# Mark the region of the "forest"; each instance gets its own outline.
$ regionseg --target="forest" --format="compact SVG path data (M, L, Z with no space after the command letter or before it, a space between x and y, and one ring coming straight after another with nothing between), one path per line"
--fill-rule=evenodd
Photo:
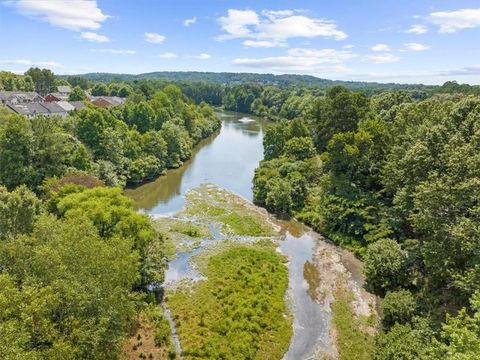
M34 91L45 94L58 84L69 84L77 89L89 89L92 94L126 96L125 105L104 110L90 106L67 116L29 119L0 108L0 353L6 359L107 359L120 357L122 343L131 332L136 315L155 299L146 286L162 284L165 271L165 235L156 231L148 217L135 212L131 201L122 194L122 188L157 178L169 168L178 167L191 156L194 145L219 130L221 123L212 106L256 115L272 120L264 136L264 160L258 165L253 182L254 202L280 217L295 217L362 259L368 289L380 297L381 330L375 338L371 359L477 359L480 355L480 88L451 82L435 87L341 86L337 84L305 85L306 78L258 78L246 76L224 83L205 77L135 78L124 76L81 76L57 77L47 70L31 69L23 76L0 72L0 89ZM210 270L213 280L234 282L234 268L218 271L227 256L234 266L238 253L233 252L217 257ZM246 257L267 265L275 260L274 255L244 250ZM185 298L175 299L179 308L191 306ZM280 271L275 274L285 283L286 274ZM226 309L231 303L218 304Z
M355 252L364 261L364 271L369 288L384 299L381 303L383 331L377 338L373 359L475 359L480 353L480 300L479 194L480 98L461 94L438 94L418 101L405 92L386 92L369 98L342 87L332 87L326 94L311 101L313 105L291 120L281 120L268 129L264 139L265 158L256 171L254 182L254 202L280 215L291 215L310 225L336 243Z

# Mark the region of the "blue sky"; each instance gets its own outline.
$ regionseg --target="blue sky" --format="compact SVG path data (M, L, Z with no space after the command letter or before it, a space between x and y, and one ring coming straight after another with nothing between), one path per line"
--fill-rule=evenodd
M409 1L393 0L239 1L217 0L204 1L176 0L0 0L0 69L21 72L32 66L47 67L60 74L95 72L138 73L168 70L179 70L309 74L331 79L437 84L450 80L480 85L480 0L425 0Z

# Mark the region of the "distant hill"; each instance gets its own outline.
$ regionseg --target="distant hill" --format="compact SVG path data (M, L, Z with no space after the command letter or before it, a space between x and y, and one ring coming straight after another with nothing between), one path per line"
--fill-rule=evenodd
M280 86L297 86L315 88L326 88L338 85L342 85L354 90L365 90L369 89L384 90L431 90L437 87L418 84L408 84L350 81L332 80L324 79L309 75L297 75L285 74L281 75L249 73L211 72L179 71L161 71L134 75L130 74L98 73L91 73L76 75L86 78L91 81L96 82L125 81L132 81L144 79L155 79L169 81L190 81L194 82L203 81L226 85L232 85L250 82L255 82Z

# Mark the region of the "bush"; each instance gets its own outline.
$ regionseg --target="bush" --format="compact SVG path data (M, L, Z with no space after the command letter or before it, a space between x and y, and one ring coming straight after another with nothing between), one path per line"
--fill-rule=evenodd
M406 273L407 269L406 265L407 257L407 252L403 250L397 242L391 239L382 239L370 245L367 250L364 265L364 271L368 285L378 292L382 293L386 291L393 290L402 285L406 284L407 277Z
M416 301L413 295L410 291L406 290L398 290L400 291L387 292L385 297L381 303L381 309L382 311L384 324L389 327L396 323L405 324L403 323L409 322L415 313L417 306Z

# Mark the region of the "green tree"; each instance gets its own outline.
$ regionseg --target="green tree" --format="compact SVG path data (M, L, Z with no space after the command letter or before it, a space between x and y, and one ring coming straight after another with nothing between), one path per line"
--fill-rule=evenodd
M69 101L82 101L87 100L87 97L84 91L79 86L75 86L72 91L69 95Z
M41 95L43 96L51 92L55 91L55 86L56 82L55 77L52 71L48 69L31 68L24 74L31 78L35 86L35 90Z
M403 250L397 242L391 239L382 239L368 246L364 262L364 271L366 278L368 284L375 289L381 291L395 290L399 286L406 284L408 277L406 265L407 263L407 252Z
M417 303L412 293L407 290L399 290L397 291L391 291L387 292L384 298L381 302L382 317L383 321L386 326L391 326L396 323L404 324L410 321L414 315L417 309Z
M29 121L22 116L12 114L5 109L0 109L0 183L4 184L9 190L20 184L27 184L31 182L33 178L33 174L34 136Z
M97 83L92 87L91 92L91 94L94 96L105 96L109 94L109 91L107 85L103 83Z
M33 226L36 220L42 211L41 202L26 186L21 185L11 192L8 192L6 188L0 185L0 240L16 236L20 234L28 234L33 230Z

